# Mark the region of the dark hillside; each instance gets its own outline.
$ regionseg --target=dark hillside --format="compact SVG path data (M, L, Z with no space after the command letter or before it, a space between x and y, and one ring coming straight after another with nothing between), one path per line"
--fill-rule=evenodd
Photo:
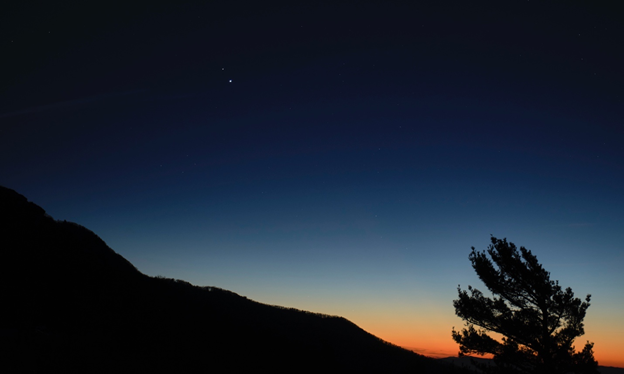
M146 276L105 244L97 235L80 225L51 218L44 210L12 190L0 186L0 265L2 301L0 332L3 358L0 362L0 372L90 372L170 372L266 372L451 373L459 370L384 342L343 318L262 304L219 288L194 286L184 281Z

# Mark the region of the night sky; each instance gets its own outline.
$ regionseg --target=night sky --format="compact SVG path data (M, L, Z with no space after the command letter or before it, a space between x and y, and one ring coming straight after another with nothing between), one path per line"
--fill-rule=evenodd
M624 33L621 12L598 2L503 1L498 3L437 1L435 6L400 2L291 2L290 6L267 2L184 2L168 3L62 2L16 3L1 12L0 184L20 192L55 218L76 222L90 229L145 274L183 279L195 284L225 288L258 301L344 317L385 340L435 357L458 354L450 329L463 327L452 306L458 286L484 288L467 261L471 246L485 250L492 234L531 249L552 277L581 297L592 294L583 336L575 343L594 342L598 363L624 367L624 217Z

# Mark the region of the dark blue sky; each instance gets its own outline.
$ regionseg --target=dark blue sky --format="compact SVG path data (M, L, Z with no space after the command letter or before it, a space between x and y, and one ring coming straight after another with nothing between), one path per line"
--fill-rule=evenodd
M455 353L449 330L460 323L451 308L457 284L480 286L466 258L472 245L485 250L491 234L531 248L554 277L580 294L595 294L586 329L599 359L614 360L606 347L621 346L624 326L610 318L623 310L624 175L623 30L617 10L598 3L514 1L499 3L438 2L429 6L392 2L335 2L331 5L218 2L191 2L134 4L64 2L33 5L20 4L2 14L3 75L0 96L0 183L27 196L56 218L74 221L91 229L145 273L185 279L197 284L223 287L261 301L345 316L380 337L431 354ZM437 324L421 325L435 316Z

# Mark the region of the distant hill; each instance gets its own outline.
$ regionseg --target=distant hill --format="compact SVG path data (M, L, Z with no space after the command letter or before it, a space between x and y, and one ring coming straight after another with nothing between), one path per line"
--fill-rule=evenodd
M466 356L462 357L450 357L438 359L442 362L454 365L460 368L474 368L471 362L475 361L480 364L485 364L487 365L491 363L491 360L477 357L469 357ZM598 371L602 374L624 374L624 368L620 368L603 366L599 366Z
M0 186L0 288L2 301L0 311L0 373L160 373L216 372L221 373L260 372L297 373L462 373L468 371L394 346L368 333L344 318L262 304L217 287L196 287L184 281L144 275L91 231L75 223L54 220L44 210L13 190Z

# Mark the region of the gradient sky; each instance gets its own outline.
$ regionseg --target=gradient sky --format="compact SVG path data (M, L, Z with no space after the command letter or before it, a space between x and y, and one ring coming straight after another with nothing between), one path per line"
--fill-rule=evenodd
M0 183L21 193L55 217L85 225L143 272L228 289L258 301L346 317L364 329L388 341L434 357L458 354L450 329L463 327L452 306L458 286L484 288L469 265L470 246L485 250L492 234L531 249L552 276L581 297L593 294L586 321L586 335L577 340L577 346L593 340L599 364L624 367L624 148L624 53L621 14L602 5L572 2L510 1L494 3L438 2L433 6L380 2L280 5L264 2L190 2L134 4L63 2L22 5L2 13L3 70L0 95Z

